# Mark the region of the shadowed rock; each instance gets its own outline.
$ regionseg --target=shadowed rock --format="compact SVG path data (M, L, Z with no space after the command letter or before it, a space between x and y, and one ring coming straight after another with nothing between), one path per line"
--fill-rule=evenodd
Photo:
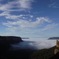
M53 40L51 39L55 40L59 40L59 37L51 37L48 39Z
M11 49L10 51L10 48L11 44L15 44L18 43L23 42L21 38L20 37L10 36L0 36L0 59L30 59L31 55L34 51L30 49L25 49L13 50Z
M11 36L0 36L0 44L9 43L9 44L13 44L17 43L22 42L22 41L21 37Z
M15 44L21 42L22 42L22 41L21 37L9 36L0 36L0 52L2 53L6 51L10 48L10 44Z
M57 54L50 58L51 59L59 59L59 51Z

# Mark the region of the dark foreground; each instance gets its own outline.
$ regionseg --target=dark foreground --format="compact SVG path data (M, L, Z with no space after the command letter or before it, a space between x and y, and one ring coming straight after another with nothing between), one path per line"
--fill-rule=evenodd
M31 59L31 54L35 51L27 49L22 49L24 50L15 50L14 52L14 50L2 52L0 53L1 55L0 54L0 59Z
M0 59L59 59L59 54L58 52L55 56L54 54L54 50L56 48L54 47L47 49L38 50L28 49L20 49L14 50L11 48L11 44L15 44L21 42L22 42L24 41L20 38L22 37L9 36L0 36Z
M27 49L20 49L14 50L11 48L11 44L14 44L19 43L24 41L20 38L22 37L9 36L0 36L0 59L31 59L31 55L34 51L35 50Z

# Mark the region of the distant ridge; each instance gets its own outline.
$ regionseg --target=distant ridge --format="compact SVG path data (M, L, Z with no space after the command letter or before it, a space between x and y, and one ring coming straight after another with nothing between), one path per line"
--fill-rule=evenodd
M59 37L51 37L48 39L51 39L56 40L54 39L58 40L59 38Z
M18 43L23 41L21 37L13 36L0 36L0 43L6 43L13 44Z
M24 37L21 39L30 39L25 37Z

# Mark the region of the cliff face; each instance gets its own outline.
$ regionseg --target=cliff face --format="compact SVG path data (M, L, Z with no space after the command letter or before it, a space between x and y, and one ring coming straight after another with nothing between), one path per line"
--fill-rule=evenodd
M22 42L22 41L21 37L11 36L0 36L0 44L8 43L9 44L13 44L17 43Z
M9 44L13 44L17 43L22 42L22 41L21 37L9 36L0 36L0 59L13 59L11 58L16 59L30 59L31 58L31 54L35 51L28 49L24 49L14 50L12 49L10 50L11 45Z
M54 57L54 52L55 46L53 47L48 49L44 49L40 50L37 51L32 54L32 58L30 59L50 59L53 55ZM56 57L56 59L57 59L57 58Z
M56 47L54 51L54 55L55 54L59 52L59 41L57 39L56 41Z
M50 59L59 59L59 51L58 53L51 57Z
M9 36L0 36L0 53L4 53L5 52L9 49L11 45L9 44L15 44L21 42L22 42L22 41L21 37Z

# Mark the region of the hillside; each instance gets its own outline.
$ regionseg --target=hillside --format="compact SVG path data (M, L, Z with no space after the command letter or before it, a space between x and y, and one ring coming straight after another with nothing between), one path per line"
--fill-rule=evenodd
M53 39L58 40L59 38L59 37L51 37L48 39Z
M18 43L23 41L21 37L13 36L0 36L0 44L1 44L5 43L12 44Z
M54 57L54 48L56 47L54 47L47 49L43 49L35 52L32 54L32 58L30 59L50 59L53 55Z

